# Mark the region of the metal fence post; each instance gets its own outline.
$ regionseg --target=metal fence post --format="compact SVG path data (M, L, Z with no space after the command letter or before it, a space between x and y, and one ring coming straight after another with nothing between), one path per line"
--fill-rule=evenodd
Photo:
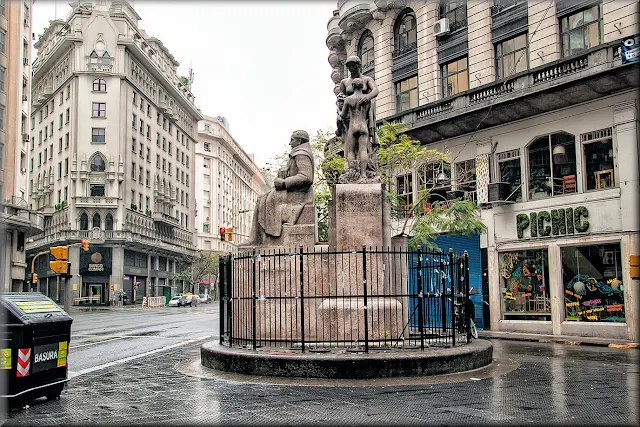
M300 305L301 321L300 325L301 329L301 345L302 353L306 352L305 351L305 335L304 312L304 272L303 249L302 244L299 248L299 255L300 259L299 262L300 284Z
M449 273L451 292L451 302L452 324L452 347L455 347L456 343L456 338L457 332L456 328L457 324L456 305L456 284L458 284L454 281L456 262L455 264L453 250L451 247L449 250ZM462 309L462 307L459 308Z
M464 278L464 283L463 283L465 295L465 305L470 299L469 264L469 258L468 253L465 249L464 254L464 266L463 270ZM470 342L471 338L470 319L470 310L466 309L465 312L465 326L467 338L467 342Z
M256 300L257 296L256 295L257 291L256 286L257 286L256 279L256 250L254 246L252 253L252 331L253 349L256 350L257 346L257 339L256 335L257 325L256 319L257 309Z
M364 244L362 247L362 262L363 276L362 280L363 284L363 291L364 317L365 346L365 353L368 353L369 349L369 342L368 319L368 301L367 278L367 270L366 251L366 247Z
M227 256L226 280L227 292L226 292L228 304L227 309L227 325L229 346L232 346L233 328L232 312L233 308L233 258L232 254Z
M420 337L421 345L420 343L421 350L424 350L424 323L423 302L423 298L422 267L422 253L420 247L418 247L418 253L417 268L416 272L417 276L418 303L418 311L419 329Z
M442 289L441 300L441 312L442 330L443 334L446 334L447 324L446 319L447 321L446 304L446 278L444 262L444 254L440 253L439 255L440 261L440 272Z
M220 298L219 305L219 341L221 346L224 342L225 322L225 307L224 307L226 295L226 282L225 278L226 274L226 265L224 257L219 257L219 270L223 283L219 285Z

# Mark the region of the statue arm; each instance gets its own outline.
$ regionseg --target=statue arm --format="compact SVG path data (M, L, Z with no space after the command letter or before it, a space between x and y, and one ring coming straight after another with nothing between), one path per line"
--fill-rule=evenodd
M343 122L345 122L348 120L349 116L349 101L348 103L346 99L345 101L342 108L342 109L340 113L340 117L342 118Z
M313 182L313 165L311 159L305 155L297 155L295 159L298 170L298 174L285 178L285 186L287 191L291 191L306 190Z
M379 92L379 90L375 82L370 76L367 80L368 87L369 85L370 92L367 96L370 100L378 96Z

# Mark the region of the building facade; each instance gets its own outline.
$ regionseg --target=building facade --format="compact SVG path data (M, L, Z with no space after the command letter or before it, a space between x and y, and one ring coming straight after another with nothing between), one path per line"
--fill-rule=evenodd
M0 261L3 282L1 290L7 292L24 290L25 283L26 254L25 249L26 239L43 231L43 217L31 211L27 201L27 173L29 134L28 128L30 105L31 63L31 18L32 4L31 0L17 1L9 1L1 0L0 5L0 204L0 226L2 254Z
M435 201L463 197L477 202L488 231L479 238L483 303L476 304L476 317L484 312L484 327L499 331L639 339L637 257L640 253L638 91L639 4L633 1L585 0L524 1L520 0L458 1L341 1L328 24L327 46L337 95L340 79L347 76L343 63L348 55L360 56L364 73L374 77L380 92L376 100L377 121L404 122L408 134L432 148L449 153L450 162L423 165L406 175L397 177L396 189L408 205L419 203L427 211ZM430 188L432 197L419 201L419 191Z
M198 249L202 251L233 252L242 241L248 237L251 229L252 215L258 196L266 191L266 185L260 170L254 163L252 156L248 155L231 135L228 121L221 117L206 117L198 123L198 142L196 146L195 173L197 177L195 186L198 208L196 219L196 227L198 231ZM225 229L225 238L223 241L220 231L221 227Z
M108 304L117 293L124 292L129 302L140 302L144 296L169 296L183 290L183 282L176 283L172 275L186 267L190 258L195 255L195 153L197 122L202 118L188 85L177 74L178 63L160 40L149 36L138 26L140 18L127 1L75 2L67 20L54 20L37 41L38 57L33 65L33 98L30 122L29 171L29 193L31 206L45 216L44 233L33 237L27 248L30 255L51 246L77 242L88 237L91 251L80 254L79 246L70 248L70 256L74 302ZM62 284L48 267L48 260L41 257L36 262L39 279L37 289L58 301L64 295Z

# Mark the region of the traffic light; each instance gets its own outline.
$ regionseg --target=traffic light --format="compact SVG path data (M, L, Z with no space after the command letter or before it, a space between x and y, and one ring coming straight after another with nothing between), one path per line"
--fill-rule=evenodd
M225 241L226 239L226 228L224 227L220 227L219 232L220 233L220 237L221 241Z
M67 260L68 258L68 246L60 246L58 247L54 247L50 248L50 254L55 258L60 261Z
M81 246L84 251L88 251L89 249L89 241L85 239L80 240Z
M58 260L49 262L50 268L53 271L58 274L65 275L69 273L69 262L65 260L63 261Z
M36 283L38 278L36 273L32 273L32 275L31 282L35 284Z

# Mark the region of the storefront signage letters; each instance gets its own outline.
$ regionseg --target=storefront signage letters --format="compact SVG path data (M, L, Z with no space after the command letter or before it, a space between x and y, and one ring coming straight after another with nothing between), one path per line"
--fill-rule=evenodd
M33 365L32 372L37 372L46 370L56 368L58 363L58 357L59 343L55 343L46 345L39 346L35 346L33 350L34 357L33 358Z
M576 208L556 209L549 211L545 211L533 212L528 215L523 213L517 215L516 220L518 238L523 238L525 229L529 228L531 237L542 237L570 235L587 232L589 228L589 222L585 219L589 216L587 208L583 206L577 206Z
M640 60L640 37L638 36L623 39L621 46L621 54L622 64L637 62Z

